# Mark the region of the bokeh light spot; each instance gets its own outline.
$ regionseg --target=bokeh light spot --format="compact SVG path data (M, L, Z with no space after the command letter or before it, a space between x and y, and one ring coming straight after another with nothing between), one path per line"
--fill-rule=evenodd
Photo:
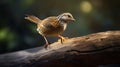
M80 3L80 9L82 12L87 13L91 12L92 8L92 7L91 3L87 1L84 1Z
M5 39L7 36L8 30L7 29L3 29L1 30L0 31L0 40Z

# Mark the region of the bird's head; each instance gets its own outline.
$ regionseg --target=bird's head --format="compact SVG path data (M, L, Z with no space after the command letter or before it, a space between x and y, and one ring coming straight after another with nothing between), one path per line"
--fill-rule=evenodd
M75 21L75 20L72 15L71 13L64 13L60 14L58 17L57 15L58 20L66 23L68 22Z

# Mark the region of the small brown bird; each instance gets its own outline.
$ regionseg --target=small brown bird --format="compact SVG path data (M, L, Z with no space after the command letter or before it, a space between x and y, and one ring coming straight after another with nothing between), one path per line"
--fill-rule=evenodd
M40 34L44 37L45 41L46 41L45 48L47 48L49 44L46 38L46 37L51 36L56 36L60 38L62 44L65 39L62 35L61 37L61 35L65 30L67 26L67 22L68 23L75 20L72 15L71 13L63 13L57 16L53 16L46 18L42 20L41 21L38 17L31 15L26 15L28 16L24 18L26 19L37 24L37 30L39 33Z

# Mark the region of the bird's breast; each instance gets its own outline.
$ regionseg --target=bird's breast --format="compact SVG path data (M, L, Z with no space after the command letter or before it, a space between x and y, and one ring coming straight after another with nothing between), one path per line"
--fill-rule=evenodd
M49 24L48 25L44 25L42 24L38 25L37 31L42 35L45 36L56 36L63 33L67 26L67 24L65 23L60 23L59 25L55 27Z

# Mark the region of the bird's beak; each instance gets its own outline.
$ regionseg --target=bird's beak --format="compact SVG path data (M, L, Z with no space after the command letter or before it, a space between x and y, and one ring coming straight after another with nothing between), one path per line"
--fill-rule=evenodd
M73 19L70 20L75 21L74 17Z

